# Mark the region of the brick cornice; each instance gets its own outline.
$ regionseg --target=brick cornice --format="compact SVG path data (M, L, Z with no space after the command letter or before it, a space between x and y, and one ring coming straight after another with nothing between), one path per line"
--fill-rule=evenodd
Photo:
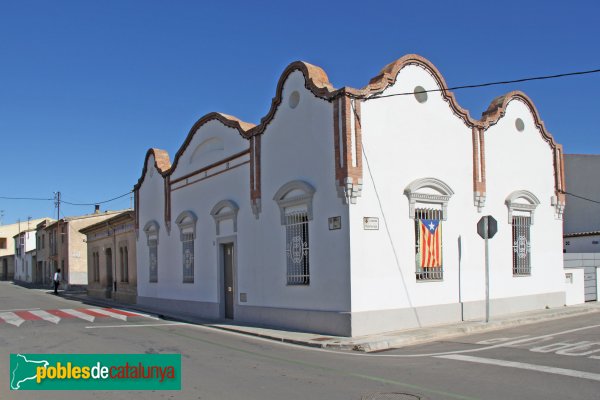
M520 101L527 106L534 120L534 124L541 134L543 140L547 142L553 153L553 157L555 184L555 193L559 203L564 207L565 201L565 186L564 167L563 146L557 143L552 135L546 128L534 103L526 94L521 91L512 91L504 95L498 97L493 100L487 110L483 113L480 121L484 131L498 123L499 120L505 116L507 108L510 102L514 100Z
M138 191L145 178L147 170L149 156L154 156L154 166L157 171L164 177L170 172L171 164L168 152L164 150L156 148L150 148L147 152L144 161L144 165L141 176L138 181L134 186L134 191Z

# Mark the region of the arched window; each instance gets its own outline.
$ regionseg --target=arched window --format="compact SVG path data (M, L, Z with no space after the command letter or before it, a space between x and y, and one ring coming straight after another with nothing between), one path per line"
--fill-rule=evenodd
M152 220L147 223L144 228L147 238L147 242L149 250L149 282L154 283L158 281L158 257L157 250L159 239L159 225L156 221Z
M540 203L539 199L531 192L524 190L520 190L511 193L505 200L508 210L508 222L512 225L513 271L513 276L529 276L531 273L531 227L534 221L534 211Z
M196 228L197 216L191 211L184 211L177 217L176 222L180 230L180 239L182 243L182 257L183 279L184 283L194 283L194 245L196 234Z
M409 202L409 217L415 220L415 250L416 280L443 280L443 249L442 222L448 218L448 203L454 192L446 183L434 178L422 178L412 182L405 188L404 193L407 197Z
M315 191L314 187L304 181L296 180L284 185L278 190L273 198L277 203L280 209L281 224L286 227L286 247L285 249L287 270L287 285L309 285L310 281L309 233L309 223L313 218L313 198Z
M236 203L230 200L222 200L217 203L213 208L210 213L213 218L215 222L216 230L216 236L220 235L220 228L221 222L228 220L232 220L233 228L233 233L237 232L237 216L239 208Z

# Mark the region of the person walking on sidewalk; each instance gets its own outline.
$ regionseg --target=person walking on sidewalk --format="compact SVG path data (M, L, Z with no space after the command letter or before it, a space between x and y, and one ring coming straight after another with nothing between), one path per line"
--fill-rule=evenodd
M57 295L58 295L58 288L60 284L61 276L60 271L61 271L59 267L54 274L53 278L54 288L54 294Z

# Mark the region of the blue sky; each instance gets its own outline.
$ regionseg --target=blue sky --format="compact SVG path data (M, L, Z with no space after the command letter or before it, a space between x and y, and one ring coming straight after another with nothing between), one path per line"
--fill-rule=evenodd
M294 60L304 60L324 68L334 86L362 87L388 63L408 53L418 53L433 62L452 86L600 68L600 3L596 1L513 1L493 2L471 1L317 1L290 2L280 1L153 1L149 0L61 1L0 0L0 136L3 175L0 179L0 196L49 197L58 190L66 201L91 203L115 197L130 190L140 176L146 150L150 147L164 148L173 156L196 120L210 111L221 111L255 124L267 113L281 71ZM459 103L478 119L494 97L517 88L532 97L547 127L567 153L600 153L600 138L598 126L600 74L455 92ZM52 202L0 200L0 210L4 210L4 223L56 214ZM87 214L94 207L64 206L65 215ZM128 196L102 207L114 210L130 206Z

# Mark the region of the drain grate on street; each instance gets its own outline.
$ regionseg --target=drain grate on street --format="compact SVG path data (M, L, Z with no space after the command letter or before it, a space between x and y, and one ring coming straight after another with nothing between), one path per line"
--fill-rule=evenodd
M408 393L390 392L379 392L370 394L361 397L361 400L426 400L426 398L421 395L412 394Z

